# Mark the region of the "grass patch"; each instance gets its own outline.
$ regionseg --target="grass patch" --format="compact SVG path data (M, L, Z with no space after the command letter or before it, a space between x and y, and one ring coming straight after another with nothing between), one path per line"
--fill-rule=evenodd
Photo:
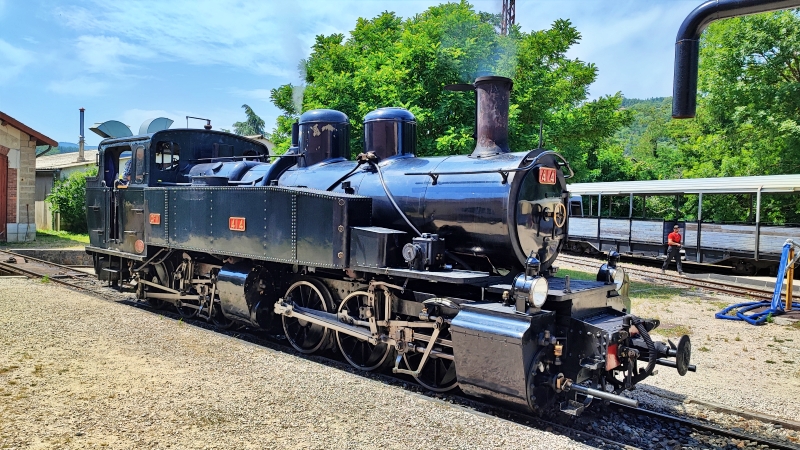
M651 284L639 282L632 282L629 292L630 297L635 298L658 299L671 299L676 296L679 295L685 291L685 289L659 286L655 286Z
M776 362L772 360L766 360L765 362L769 364L776 364Z
M41 279L41 283L49 283L50 281L50 279L48 275L44 275Z
M702 352L709 352L710 350L710 349L704 346L703 346L698 349L698 350Z
M13 248L56 248L83 247L90 243L88 234L75 234L64 231L42 230L37 230L35 240L31 242L18 242L8 243L4 242L0 243L0 247Z
M777 337L773 337L773 341L777 343L783 343L786 341L784 340L778 339Z
M658 334L666 336L674 336L691 335L692 333L691 327L683 325L673 325L671 326L664 326L657 328L652 331Z
M790 328L797 329L795 330L800 330L800 321L794 321L790 326Z
M794 361L790 360L784 360L783 363L788 364L794 364Z
M559 268L557 275L560 277L569 276L573 280L596 281L597 275L594 273Z
M735 341L741 341L740 335L739 337L738 334L735 338Z

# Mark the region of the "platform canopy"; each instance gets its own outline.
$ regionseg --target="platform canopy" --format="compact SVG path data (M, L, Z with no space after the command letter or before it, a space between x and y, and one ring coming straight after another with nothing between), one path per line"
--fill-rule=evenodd
M571 195L650 195L705 194L730 194L753 193L785 193L800 192L800 175L774 175L768 176L730 177L641 181L583 183L569 184L567 188Z

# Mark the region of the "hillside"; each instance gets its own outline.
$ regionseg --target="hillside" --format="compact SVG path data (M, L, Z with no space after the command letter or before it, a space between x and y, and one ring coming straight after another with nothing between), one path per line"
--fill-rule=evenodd
M53 155L63 153L69 153L78 152L79 148L78 144L66 142L58 142L59 145L47 151L44 154L49 155ZM47 150L47 146L39 146L35 149L38 156L42 156L46 149ZM84 146L84 150L96 150L98 146Z

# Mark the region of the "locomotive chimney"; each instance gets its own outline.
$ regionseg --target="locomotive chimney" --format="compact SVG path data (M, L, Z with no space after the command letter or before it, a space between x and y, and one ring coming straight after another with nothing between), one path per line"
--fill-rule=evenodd
M80 124L79 147L79 153L76 162L85 162L84 147L85 143L84 138L84 116L85 108L80 108Z
M475 79L474 88L476 92L476 147L470 156L477 157L486 157L509 152L508 141L508 129L509 101L510 93L513 83L511 79L497 76L486 76Z
M697 83L699 52L699 41L701 33L711 22L721 19L764 12L800 7L800 0L709 0L694 9L684 20L680 28L676 39L674 73L672 117L678 119L695 117L696 109Z

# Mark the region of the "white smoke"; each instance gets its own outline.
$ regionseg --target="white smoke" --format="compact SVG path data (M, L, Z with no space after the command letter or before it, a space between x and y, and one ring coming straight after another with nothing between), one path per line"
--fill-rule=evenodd
M303 98L305 89L305 85L299 85L297 86L292 86L292 99L295 110L298 114L303 113Z

